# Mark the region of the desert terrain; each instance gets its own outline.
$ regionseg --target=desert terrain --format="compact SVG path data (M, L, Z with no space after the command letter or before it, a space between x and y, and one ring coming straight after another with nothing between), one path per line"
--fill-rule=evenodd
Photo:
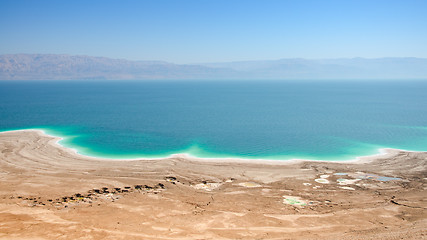
M0 132L0 239L423 239L427 238L427 153L390 150L385 155L363 158L359 161L346 163L305 161L278 162L203 160L179 156L156 160L137 160L131 161L100 159L82 156L57 144L58 138L46 135L40 131L29 131Z

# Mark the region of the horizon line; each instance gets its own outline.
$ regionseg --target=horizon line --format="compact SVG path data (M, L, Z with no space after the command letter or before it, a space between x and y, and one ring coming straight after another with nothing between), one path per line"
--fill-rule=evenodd
M363 57L359 56L355 57L339 57L317 58L291 57L287 57L274 59L256 59L248 60L214 61L193 62L185 63L177 63L164 60L157 60L153 59L149 60L138 60L125 58L104 56L98 56L83 54L56 53L7 53L3 54L3 52L0 56L23 55L48 55L67 56L100 58L105 58L115 60L122 60L136 62L158 62L169 63L179 65L186 65L205 64L228 63L252 62L263 61L269 61L292 60L337 60L348 59L352 60L357 59L373 60L378 59L427 59L427 57L400 56L376 57Z

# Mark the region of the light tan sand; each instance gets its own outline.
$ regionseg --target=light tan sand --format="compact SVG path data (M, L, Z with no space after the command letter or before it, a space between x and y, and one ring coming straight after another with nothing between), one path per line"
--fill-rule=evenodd
M299 162L274 164L222 161L196 161L190 158L178 157L160 160L140 161L107 161L81 156L56 144L57 139L35 131L0 132L0 239L7 239L425 239L427 235L426 189L427 165L427 153L389 150L387 154L355 163ZM384 182L373 179L362 179L346 186L355 190L342 189L336 179L354 179L358 172L401 178L401 180ZM302 199L306 205L292 205L290 200L284 203L284 196L290 199ZM329 184L321 184L314 182L322 175L328 175ZM352 174L350 176L334 176L336 172ZM245 187L247 183L261 185L257 187Z

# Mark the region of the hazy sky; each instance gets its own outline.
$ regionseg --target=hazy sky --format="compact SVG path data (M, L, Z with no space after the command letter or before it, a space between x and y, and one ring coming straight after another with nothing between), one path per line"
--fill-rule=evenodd
M106 0L60 0L54 1L36 0L0 0L0 54L21 53L60 53L110 57L137 60L161 60L178 63L186 63L290 58L385 57L427 57L427 0L403 0L399 1L387 0L315 0L311 1L299 0L260 0L256 1L244 0L153 0L149 1L125 0L110 1Z

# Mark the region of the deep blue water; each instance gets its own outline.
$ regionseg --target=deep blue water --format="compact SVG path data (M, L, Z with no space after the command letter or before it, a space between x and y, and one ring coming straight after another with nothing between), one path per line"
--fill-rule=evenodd
M44 129L49 133L66 137L62 144L76 149L82 154L115 158L160 157L175 153L188 153L201 157L225 157L283 159L299 158L325 160L347 160L357 156L375 154L379 148L385 147L419 151L427 151L427 81L385 81L178 81L0 81L0 131L30 128Z

